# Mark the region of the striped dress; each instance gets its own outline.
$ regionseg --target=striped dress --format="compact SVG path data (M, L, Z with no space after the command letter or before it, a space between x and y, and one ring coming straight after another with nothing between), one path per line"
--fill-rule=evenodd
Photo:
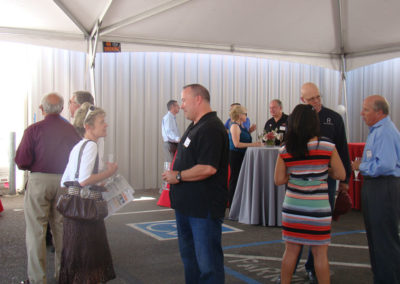
M325 245L330 243L331 219L331 208L329 203L327 179L328 175L328 165L335 145L326 141L321 140L308 142L308 147L309 153L305 158L299 159L295 159L287 152L285 147L280 148L280 156L284 161L290 175L283 205L282 213L283 240L295 243L309 245Z

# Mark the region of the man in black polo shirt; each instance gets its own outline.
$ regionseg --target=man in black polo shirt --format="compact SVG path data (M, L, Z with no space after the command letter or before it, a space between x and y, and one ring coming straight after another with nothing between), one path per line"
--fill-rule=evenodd
M284 134L286 133L286 127L287 123L288 115L284 114L282 108L282 103L279 99L275 99L270 102L269 110L270 108L270 114L273 116L265 123L264 130L267 133L272 131L276 131L278 134L282 134L282 135L281 139L276 139L276 145L280 145L284 138Z
M184 87L181 95L182 101L181 108L184 112L186 118L192 121L183 135L178 145L176 157L172 171L163 172L163 179L171 185L170 193L171 205L175 210L179 245L181 256L184 266L186 283L224 283L224 263L221 242L222 224L227 202L227 182L229 145L228 136L223 124L210 107L210 96L208 90L199 84L193 84Z

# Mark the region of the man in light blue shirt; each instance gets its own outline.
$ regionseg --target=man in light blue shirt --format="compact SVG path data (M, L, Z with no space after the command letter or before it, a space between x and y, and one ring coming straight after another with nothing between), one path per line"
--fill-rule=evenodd
M367 235L372 269L374 276L374 283L400 283L400 238L399 234L400 216L400 133L391 120L389 116L389 105L383 96L374 95L366 98L363 104L361 115L368 126L370 130L364 150L361 162L354 161L352 165L353 170L359 169L364 177L364 181L362 189L362 208Z
M180 135L176 120L176 115L179 111L180 107L176 100L170 100L167 104L168 113L163 117L162 122L162 127L163 147L165 159L166 162L170 162L172 161L176 151L178 143L180 139Z

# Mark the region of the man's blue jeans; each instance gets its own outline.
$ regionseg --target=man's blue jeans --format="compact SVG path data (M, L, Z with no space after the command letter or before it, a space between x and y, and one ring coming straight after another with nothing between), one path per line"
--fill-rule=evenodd
M224 262L221 242L222 226L222 218L214 219L209 216L206 218L201 218L191 217L181 214L177 210L175 211L178 236L179 248L184 267L186 283L194 284L211 283L215 284L224 283Z

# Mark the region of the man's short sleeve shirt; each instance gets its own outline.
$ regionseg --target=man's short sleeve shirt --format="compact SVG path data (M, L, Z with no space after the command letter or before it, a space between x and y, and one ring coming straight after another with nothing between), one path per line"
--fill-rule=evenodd
M270 132L274 130L275 130L279 133L281 133L285 134L287 125L288 115L287 115L283 113L282 114L281 118L277 121L275 121L275 119L273 117L269 119L266 123L264 127L264 129L266 132Z
M223 217L225 212L227 197L227 180L229 145L228 136L223 124L217 116L215 112L210 112L205 115L195 124L190 124L180 141L178 147L177 154L173 169L181 171L192 168L197 165L209 165L217 169L217 173L203 180L190 182L182 182L171 186L171 207L188 216L205 218L209 213L214 218Z

